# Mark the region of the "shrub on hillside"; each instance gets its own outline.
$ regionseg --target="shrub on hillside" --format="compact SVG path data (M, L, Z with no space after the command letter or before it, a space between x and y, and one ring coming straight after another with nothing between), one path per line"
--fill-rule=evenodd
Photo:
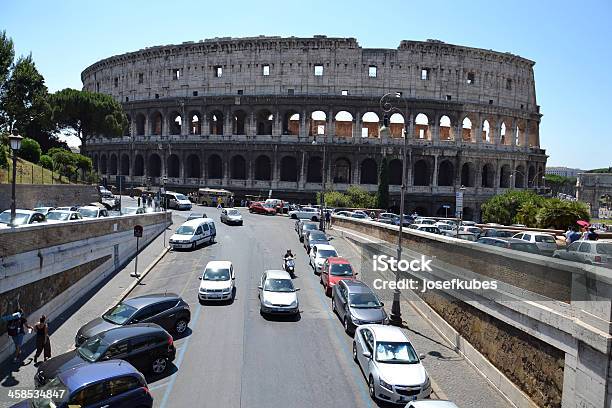
M53 169L53 162L52 158L48 155L42 155L40 158L39 162L38 164L42 167L46 169L51 170Z
M42 152L40 145L37 141L29 138L24 138L21 143L21 147L18 152L18 156L27 161L34 163L38 163L40 159Z

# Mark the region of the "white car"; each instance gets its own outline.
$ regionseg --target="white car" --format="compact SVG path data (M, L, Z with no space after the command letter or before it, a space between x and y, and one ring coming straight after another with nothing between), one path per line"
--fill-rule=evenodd
M33 211L39 212L45 215L48 215L46 214L50 211L52 211L56 209L53 207L35 207L37 208L33 208Z
M320 212L316 209L311 207L304 207L298 210L289 211L288 216L293 219L308 219L314 221L318 221Z
M16 209L14 222L15 226L22 226L30 224L39 223L44 223L46 219L45 215L41 213L36 211L28 210ZM0 215L0 224L5 224L7 227L10 223L11 217L11 209L3 211Z
M198 277L201 281L198 293L198 297L200 301L215 300L233 300L235 293L235 274L233 266L230 261L210 261L207 264L202 275Z
M231 208L229 209L222 209L220 217L220 221L227 224L243 225L243 218L241 214L237 209Z
M315 274L319 274L324 264L326 259L330 257L337 257L338 255L336 249L332 245L326 244L317 244L313 245L309 253L309 263L314 269Z
M259 286L258 285L260 304L260 314L299 314L299 302L297 296L299 289L294 287L293 282L290 276L286 271L278 270L266 270L262 275Z
M187 221L180 226L170 238L169 242L171 249L186 249L188 248L195 249L200 245L206 243L213 243L216 235L216 229L213 220L208 218L201 218Z
M435 225L437 222L438 221L432 218L418 217L415 221L416 224Z
M430 378L421 361L425 356L419 356L402 330L394 326L382 325L361 325L356 330L353 342L353 358L361 368L368 383L369 392L371 399L403 404L419 399L428 398L432 392Z
M411 402L404 407L406 408L458 408L457 405L450 401L442 400L421 400L419 401L415 401Z
M46 217L48 223L59 223L72 220L82 220L83 218L79 212L75 211L52 210L47 213Z
M82 215L83 218L94 218L107 217L109 216L108 212L105 208L101 208L96 206L84 206L78 208L78 212Z
M537 232L523 232L515 234L512 238L520 239L529 242L535 243L538 248L542 254L552 256L554 252L557 248L555 237L549 234Z

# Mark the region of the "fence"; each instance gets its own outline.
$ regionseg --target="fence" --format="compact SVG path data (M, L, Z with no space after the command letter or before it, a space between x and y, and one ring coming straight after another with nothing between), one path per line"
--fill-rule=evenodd
M80 172L69 177L53 170L46 169L35 164L18 159L16 177L16 184L90 184L97 179L91 174L83 174ZM12 162L9 162L6 169L0 167L0 183L12 183Z

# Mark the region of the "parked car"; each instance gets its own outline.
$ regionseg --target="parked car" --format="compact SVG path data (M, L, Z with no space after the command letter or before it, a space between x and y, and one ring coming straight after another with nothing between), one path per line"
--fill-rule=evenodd
M46 222L46 218L44 214L40 212L29 210L16 209L15 216L14 224L17 226L21 226L26 225ZM11 220L11 209L3 211L0 215L0 224L4 224L9 225Z
M304 242L305 236L305 235L307 231L318 230L319 226L318 224L311 222L306 222L308 223L303 223L301 227L300 232L299 238L300 242Z
M513 231L503 230L492 228L486 228L488 229L484 229L483 233L480 235L483 237L490 237L507 238L511 238L516 233Z
M470 233L475 235L478 237L480 237L483 231L478 227L474 226L469 226L463 225L465 226L460 226L459 231L465 233Z
M357 328L353 342L353 359L361 368L368 383L370 397L374 400L381 400L401 404L414 400L428 398L432 393L430 378L421 361L425 356L419 356L410 341L401 329L393 326L375 325L364 325Z
M200 301L215 300L233 300L235 293L235 274L233 264L229 261L209 261L206 266L202 274L199 278L201 280L198 293L198 297Z
M580 240L574 242L564 249L554 250L553 257L561 259L609 268L612 268L612 240L608 239L602 239L595 241Z
M350 216L351 218L362 219L370 219L370 217L362 212L352 212Z
M294 287L293 282L289 273L279 270L267 270L262 274L259 286L258 285L260 304L260 314L299 314L299 303L297 295L298 288Z
M409 229L414 230L436 234L440 234L441 232L439 228L431 224L412 224L408 226Z
M221 222L228 224L243 225L243 218L241 214L237 209L231 208L229 209L223 209L221 212L220 218Z
M216 228L213 220L209 218L200 218L188 221L187 221L180 226L170 238L169 244L172 249L179 249L188 248L195 249L200 245L207 243L214 243L216 235Z
M437 222L437 220L432 218L421 217L417 217L414 221L416 224L429 225L435 225Z
M290 218L295 219L308 219L312 221L319 221L319 212L316 208L310 207L303 207L299 209L291 211L290 210L288 214Z
M265 204L261 202L253 202L249 208L249 212L252 213L262 214L267 215L275 215L276 213L276 209L270 204Z
M523 232L515 234L512 238L519 239L529 242L535 243L541 253L545 255L552 256L557 247L556 241L554 236L549 234L538 232L534 232L531 231L527 232Z
M77 348L54 357L40 365L35 376L35 383L37 387L44 385L48 379L52 379L61 373L83 364L89 364L112 359L119 359L127 361L142 372L150 372L154 374L162 374L175 357L176 350L173 344L173 338L168 332L156 324L137 324L110 329L89 338Z
M320 274L321 270L326 259L330 257L337 257L338 255L334 247L328 244L317 244L313 245L309 253L309 263L313 268L315 274Z
M128 362L120 360L109 360L90 364L84 364L63 372L53 378L48 380L45 385L40 388L41 393L51 393L51 398L42 397L29 399L12 406L14 408L28 408L32 407L59 408L80 407L84 408L103 407L118 407L125 408L132 407L152 408L153 400L144 377L139 371Z
M49 211L52 211L56 209L53 207L35 207L37 208L33 208L33 211L41 213L45 215L46 216Z
M206 213L195 213L193 212L188 215L187 220L188 221L195 219L204 218L209 218Z
M479 238L476 242L483 244L496 246L503 248L516 250L518 251L541 255L539 248L533 243L522 240L511 238L505 238L483 237L484 238Z
M321 231L317 230L306 231L306 233L304 240L304 246L307 253L310 251L313 245L324 244L329 244L329 240L325 233Z
M340 257L330 257L325 260L322 268L320 278L320 283L324 286L326 295L331 296L333 287L341 280L351 279L355 279L358 274L352 267L350 263L347 259Z
M446 231L452 231L454 230L452 225L451 225L447 223L439 222L433 225L439 229L441 233L444 233Z
M389 324L389 319L384 309L384 305L379 299L369 286L359 280L339 280L332 290L332 311L337 314L341 321L347 334L353 334L356 327L365 324L375 323L380 324Z
M130 215L145 214L145 208L141 207L122 207L121 211L121 215Z
M81 214L83 218L94 218L107 217L109 216L108 211L107 209L98 207L96 206L82 206L84 207L79 207L77 211Z
M444 400L419 400L417 401L413 401L407 404L404 408L458 408L457 405L450 401Z
M189 306L178 294L168 293L161 294L150 294L127 299L113 307L101 316L94 319L80 328L75 336L75 346L79 346L88 339L97 334L116 327L130 325L138 323L156 323L168 331L181 335L187 330L191 315Z
M47 213L46 218L48 223L59 223L67 221L76 220L82 220L82 214L76 211L70 211L54 210Z
M460 223L461 226L476 226L476 222L467 220L462 220Z
M276 212L282 214L284 210L284 204L283 200L268 198L270 199L266 199L264 203L267 204L271 205L275 208Z
M167 208L181 210L191 210L192 206L192 202L184 195L180 193L172 192L165 192L165 196Z
M79 206L63 206L59 207L56 207L55 210L62 211L79 211L77 210L81 207Z
M345 211L340 211L336 213L336 215L341 216L347 217L351 217L353 213L350 211L349 211L343 210Z

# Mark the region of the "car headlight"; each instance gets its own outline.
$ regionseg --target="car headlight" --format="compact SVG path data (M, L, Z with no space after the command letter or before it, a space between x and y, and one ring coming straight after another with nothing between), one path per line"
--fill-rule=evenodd
M393 386L390 384L386 382L381 378L379 378L379 382L380 386L392 392L393 392Z
M291 307L296 307L298 306L298 302L299 301L295 300L288 306Z
M223 291L223 293L229 293L231 292L231 288L229 286L228 288L224 288Z
M272 306L271 302L268 301L264 299L262 302L264 306L271 307L272 307Z

